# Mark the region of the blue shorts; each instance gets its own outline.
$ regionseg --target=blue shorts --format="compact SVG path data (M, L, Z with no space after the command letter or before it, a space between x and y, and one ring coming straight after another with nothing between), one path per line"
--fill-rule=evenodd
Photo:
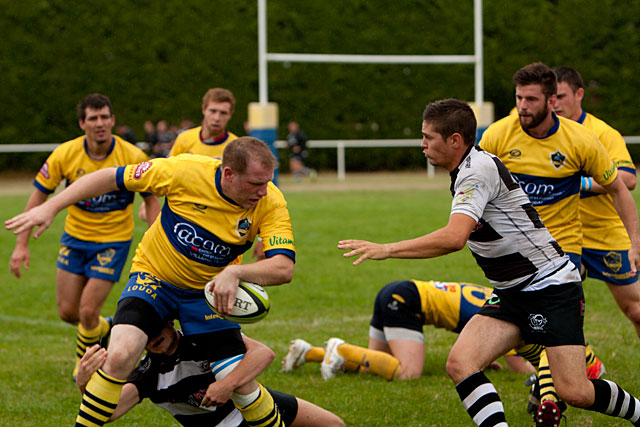
M630 266L628 255L628 251L606 251L591 249L583 249L582 259L582 263L586 270L588 277L617 285L627 285L636 283L639 278L631 276L632 272Z
M191 335L211 332L234 328L241 328L238 324L223 319L220 315L213 311L207 303L203 291L199 290L188 290L176 287L150 274L142 272L130 273L129 279L122 292L120 300L130 297L141 299L150 304L157 313L161 319L178 319L185 335Z
M86 241L75 238L64 232L60 240L60 247L56 264L57 268L64 270L77 275L81 275L90 278L97 278L107 280L115 283L119 281L120 277L128 256L131 241L113 242L102 243Z

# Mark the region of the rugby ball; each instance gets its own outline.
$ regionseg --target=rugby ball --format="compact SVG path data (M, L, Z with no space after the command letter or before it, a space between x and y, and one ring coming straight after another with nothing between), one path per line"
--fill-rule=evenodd
M270 307L270 303L268 295L262 287L253 283L241 281L236 292L234 305L231 314L226 314L218 313L225 319L236 323L243 324L253 323L263 319L268 314ZM209 289L209 285L207 285L204 290L207 303L213 310L217 312L214 302L214 295Z

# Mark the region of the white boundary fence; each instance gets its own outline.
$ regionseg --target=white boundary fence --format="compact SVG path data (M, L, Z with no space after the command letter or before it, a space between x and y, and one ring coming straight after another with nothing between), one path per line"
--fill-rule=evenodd
M401 147L419 147L420 143L420 139L383 139L381 140L312 140L308 141L308 148L328 148L337 150L337 169L338 179L342 181L346 179L346 163L345 148L378 148ZM5 153L18 153L51 152L60 144L27 143L29 144L0 144L0 154ZM640 136L624 136L626 144L640 144ZM276 148L288 148L287 141L280 140L276 142ZM434 168L427 162L428 177L434 176ZM141 148L146 148L147 143L141 142L136 144Z

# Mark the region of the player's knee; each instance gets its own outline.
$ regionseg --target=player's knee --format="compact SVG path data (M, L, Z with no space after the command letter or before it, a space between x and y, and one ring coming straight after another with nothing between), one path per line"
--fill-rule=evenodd
M422 373L422 365L419 369L415 367L410 366L406 366L401 364L398 369L398 373L396 378L399 380L408 380L417 379L421 377Z
M570 384L564 384L556 382L555 386L557 393L561 400L572 406L580 408L585 408L590 407L593 403L593 387L589 387L588 381L587 379L585 384L578 384L574 383Z
M58 305L58 314L61 320L67 323L73 324L77 324L79 320L79 315L78 310L71 307L62 305Z
M460 357L456 353L450 353L446 363L446 369L447 373L452 380L457 384L471 374L468 367Z
M81 323L86 324L97 324L99 318L100 308L93 305L82 305L79 310L79 319Z

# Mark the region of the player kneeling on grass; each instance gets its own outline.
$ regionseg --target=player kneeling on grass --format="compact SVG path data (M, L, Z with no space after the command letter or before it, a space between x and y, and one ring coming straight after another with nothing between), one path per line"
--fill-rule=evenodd
M342 420L332 413L300 398L259 386L254 378L265 370L274 357L273 352L263 344L243 335L243 340L247 350L243 357L235 357L231 360L213 361L211 356L216 354L221 343L207 334L185 336L173 327L173 322L169 322L158 336L150 340L146 346L147 354L128 378L110 422L122 416L145 398L149 399L155 404L170 412L174 418L184 426L247 426L242 415L265 393L272 397L281 414L285 426L344 426ZM106 361L106 350L96 345L88 349L79 366L77 384L83 394L90 378Z
M491 295L492 289L480 285L465 283L411 280L393 282L384 286L376 296L373 315L370 324L368 349L346 343L337 337L328 340L325 348L315 347L300 338L292 341L288 353L282 361L282 371L290 371L307 362L321 363L321 372L324 379L333 378L338 371L355 372L371 372L389 380L418 378L422 375L425 353L423 325L430 325L458 333ZM539 363L543 347L539 345L526 345L517 349L518 354L512 350L505 355L505 362L510 370L519 373L532 373ZM587 350L587 366L602 365L588 345ZM502 368L498 362L494 362L488 368ZM525 361L523 355L533 366Z

